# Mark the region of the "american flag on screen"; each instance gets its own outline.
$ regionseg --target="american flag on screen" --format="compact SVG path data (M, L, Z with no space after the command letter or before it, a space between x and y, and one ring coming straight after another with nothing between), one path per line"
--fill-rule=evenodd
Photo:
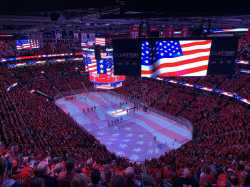
M83 63L84 61L85 71L86 72L88 72L88 65L90 62L89 63L90 60L86 58L88 57L85 57Z
M96 45L105 46L106 43L105 38L100 38L96 37L95 39L95 43Z
M90 57L86 57L85 64L85 68L86 72L92 73L96 73L97 71L97 63L95 57L89 56Z
M98 74L102 74L111 75L112 73L112 64L110 60L105 60L107 59L103 60L104 59L100 60L99 60L97 64L97 72Z
M17 50L28 49L35 49L40 47L39 42L38 40L30 39L24 39L22 40L17 40L16 42L16 46Z
M112 59L106 59L107 63L107 75L110 76L113 74L113 70Z
M141 46L141 77L150 77L154 78L158 77L181 76L206 76L207 74L208 64L211 46L212 41L210 40L165 40L161 41L158 41L151 43L144 41Z

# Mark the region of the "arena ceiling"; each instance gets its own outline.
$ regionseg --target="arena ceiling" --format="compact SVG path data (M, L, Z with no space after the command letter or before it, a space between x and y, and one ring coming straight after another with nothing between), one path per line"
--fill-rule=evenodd
M185 26L192 27L197 27L211 22L211 26L216 28L221 27L225 28L238 27L249 27L250 23L250 6L244 6L244 3L240 4L232 3L228 1L221 5L212 0L208 2L202 0L198 1L191 0L182 2L181 0L156 0L152 1L132 0L84 0L77 2L66 0L39 0L33 1L21 0L2 0L0 8L0 30L6 32L26 32L41 31L53 29L94 30L104 33L111 30L114 32L120 32L128 30L129 25L138 24L146 20L149 24L158 26L171 25L177 28Z
M0 14L4 14L27 15L34 14L41 11L54 11L72 9L76 9L97 8L101 10L106 7L110 7L119 6L121 9L121 15L126 11L140 11L144 13L141 16L152 16L156 15L167 16L204 16L227 15L231 15L248 14L250 11L247 1L241 0L234 1L228 0L77 0L32 0L2 0L0 8Z

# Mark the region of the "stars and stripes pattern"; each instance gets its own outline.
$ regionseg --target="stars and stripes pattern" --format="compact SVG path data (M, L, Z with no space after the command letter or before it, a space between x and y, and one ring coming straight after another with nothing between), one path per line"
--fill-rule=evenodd
M108 61L107 70L107 74L108 76L112 76L113 74L113 68L111 60L106 60Z
M90 73L91 74L96 74L100 75L100 74L109 76L113 75L113 66L112 59L110 58L105 58L97 61L95 58L95 54L91 54L91 52L88 52L83 55L84 57L84 59L85 71Z
M106 59L105 60L103 59L101 60L99 60L97 64L97 73L100 74L104 74L111 75L112 71L112 62L110 60Z
M90 73L91 74L105 74L111 76L113 73L112 62L108 59L102 59L98 61L96 60L94 56L87 56L89 57L85 57L85 71Z
M90 60L91 59L87 59L85 56L83 63L84 61L85 72L86 72L90 71L88 69L88 64Z
M21 40L17 40L16 42L16 46L17 50L28 49L36 49L40 47L39 42L38 40L32 39L23 39Z
M83 47L83 53L82 53L84 61L83 60L85 68L85 72L95 73L96 71L96 61L95 56L94 49L93 49L89 47L85 47L84 49Z
M106 42L105 38L101 38L97 37L95 39L95 43L96 45L105 46Z
M85 68L85 72L89 72L89 80L93 83L94 83L95 88L106 89L113 89L121 86L123 81L125 80L125 76L116 76L114 75L113 64L113 49L111 48L105 48L107 49L101 51L100 56L101 54L101 59L95 59L95 49L92 47L85 45L84 46L82 49L83 51L83 56Z
M113 55L112 51L104 51L106 52L101 52L101 59L113 59Z
M208 65L210 52L212 41L210 40L163 40L161 41L150 42L146 41L142 42L141 49L141 76L154 78L159 77L182 76L206 76L207 74Z
M84 128L101 142L106 145L108 150L115 153L120 156L124 156L133 161L143 161L146 159L156 158L168 151L179 148L182 145L192 139L192 130L185 127L178 122L156 113L150 111L145 114L142 110L128 115L122 116L123 118L122 122L111 127L108 126L108 121L112 120L117 118L111 116L108 112L115 111L120 104L118 103L126 101L119 97L105 92L91 92L91 94L87 93L83 93L75 96L75 99L71 100L66 100L65 98L61 98L56 101L57 106L70 115L79 125L79 126ZM89 108L95 106L98 108L95 112L87 113L82 113L83 109ZM128 103L128 107L132 107L132 103ZM119 130L116 130L115 127L119 127Z
M92 74L93 73L97 73L97 64L96 60L94 56L91 56L86 58L87 64L87 66L88 72Z

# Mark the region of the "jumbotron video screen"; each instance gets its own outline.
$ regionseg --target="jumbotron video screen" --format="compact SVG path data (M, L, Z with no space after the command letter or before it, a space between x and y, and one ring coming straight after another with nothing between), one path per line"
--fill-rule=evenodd
M174 38L160 39L162 38L154 39L141 39L135 40L129 39L113 40L115 75L129 75L153 78L175 77L182 76L190 77L195 76L202 76L224 74L234 74L234 69L236 53L238 43L238 39L234 37L227 37L223 38L180 39Z
M141 77L158 77L181 76L206 76L207 74L209 59L211 48L212 40L159 40L155 41L143 41L141 44Z

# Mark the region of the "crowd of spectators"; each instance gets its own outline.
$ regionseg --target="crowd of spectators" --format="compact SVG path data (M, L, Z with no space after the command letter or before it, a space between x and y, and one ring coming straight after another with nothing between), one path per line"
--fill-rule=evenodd
M40 90L52 96L56 96L68 91L85 88L92 89L88 77L79 73L79 64L60 63L51 65L27 67L14 70L1 70L0 114L1 132L1 153L0 170L2 167L2 183L11 183L24 186L119 186L181 186L185 184L193 186L226 186L221 183L237 186L248 184L249 178L250 137L249 132L250 116L249 110L246 106L224 97L165 83L161 81L128 77L123 87L115 91L137 99L151 107L169 114L185 118L192 122L194 131L192 140L179 149L167 153L158 159L146 160L144 164L131 163L125 158L121 158L111 153L91 135L79 126L66 114L61 111L53 102L48 102L46 98L30 93L32 89ZM8 92L6 88L15 82L19 82L20 86ZM203 79L191 79L193 83L201 81Z
M72 40L65 40L61 39L55 40L39 40L39 48L37 49L29 49L17 50L16 45L16 40L13 38L4 39L0 38L0 58L16 57L23 56L41 55L48 54L72 53L75 52L81 52L81 46L80 41Z
M15 44L13 40L5 39L0 39L0 58L3 57L11 57L16 56Z
M49 67L44 67L37 71L33 68L32 71L26 70L14 75L20 84L14 91L6 92L6 86L7 82L1 81L2 85L1 100L1 107L2 141L12 143L14 142L22 144L22 148L24 153L31 150L34 152L41 150L45 152L48 151L62 154L66 151L77 157L82 152L84 152L87 158L92 156L97 160L101 160L104 154L113 157L107 151L105 147L99 144L95 138L83 130L81 130L71 118L63 113L54 103L47 102L46 99L30 93L32 89L39 90L53 96L72 89L71 85L78 88L82 87L81 80L80 82L81 75L75 72L75 76L72 76L63 74L64 71L53 71L53 76L49 76L52 71ZM58 68L63 65L59 64L54 70ZM93 150L88 153L85 149ZM12 78L8 78L9 83ZM82 77L83 80L88 78ZM81 142L85 142L83 146ZM11 82L17 81L16 79ZM56 139L54 137L56 133ZM109 156L105 156L106 159Z
M199 186L203 187L214 186L222 187L227 186L250 186L250 111L247 106L229 98L211 93L204 92L156 80L128 77L123 87L115 90L120 94L124 94L132 99L136 99L150 107L171 115L187 119L193 124L193 140L187 143L180 148L166 153L157 159L147 160L142 164L134 163L110 153L95 137L79 127L75 121L62 111L52 102L43 97L32 93L31 90L39 90L53 97L63 95L63 93L80 89L87 91L93 89L87 75L80 73L79 69L83 68L80 63L63 63L21 68L11 70L0 68L0 183L0 187L17 187L21 186L34 187L103 187L139 187L143 186L154 187L170 187ZM217 76L193 78L177 78L177 79L213 88L218 88L237 93L246 98L250 99L250 76L237 73L232 76ZM49 41L43 52L60 52L69 50L62 42L55 48ZM6 53L1 53L0 57L6 57L10 45L0 45ZM8 91L7 87L18 81L18 86Z
M204 162L209 163L219 163L229 167L232 161L238 161L240 160L249 161L250 139L249 133L250 116L250 112L246 105L241 104L228 98L204 92L198 91L194 89L188 89L185 87L180 87L155 80L143 79L127 78L125 86L117 90L119 93L128 95L132 98L139 99L150 107L152 107L170 114L188 119L192 122L194 131L193 134L193 141L188 143L178 150L167 153L155 162L159 164L163 163L168 164L175 163L177 168L181 168L188 165L193 171L197 171ZM154 161L149 161L150 163Z
M178 77L171 78L174 80L183 81L187 82L191 84L197 84L205 87L212 88L217 88L228 92L237 93L241 96L247 99L250 99L250 95L249 95L248 91L250 88L250 78L249 74L245 74L238 72L237 72L233 75L212 75L201 77L190 77L186 78L182 77L176 78Z
M238 52L238 58L241 60L250 60L250 45L249 36L244 36L242 37L241 37L239 41Z

